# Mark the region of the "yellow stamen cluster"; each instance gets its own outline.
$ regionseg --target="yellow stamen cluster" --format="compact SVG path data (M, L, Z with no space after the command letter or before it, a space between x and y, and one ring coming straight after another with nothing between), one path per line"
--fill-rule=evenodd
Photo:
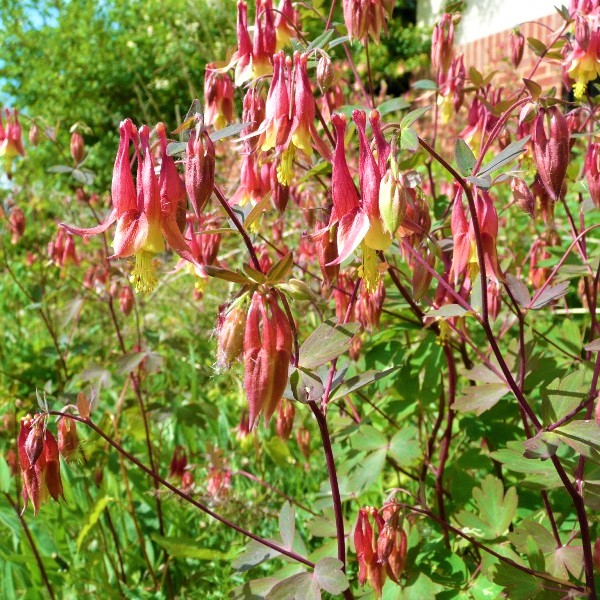
M296 148L293 144L289 144L282 154L280 162L277 168L277 176L278 180L281 184L286 186L292 183L294 174L293 167Z
M156 268L156 264L153 258L155 254L144 250L139 250L135 256L135 264L130 277L130 281L134 287L135 291L139 293L149 293L155 290L158 283L158 279L155 274Z

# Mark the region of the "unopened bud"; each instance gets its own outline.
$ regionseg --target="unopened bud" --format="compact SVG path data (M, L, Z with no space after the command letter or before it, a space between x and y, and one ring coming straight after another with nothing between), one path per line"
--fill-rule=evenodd
M196 215L200 217L213 192L215 171L215 150L213 142L204 130L195 129L191 131L186 150L185 169L185 185L188 197Z
M322 93L325 93L332 85L334 78L334 72L332 62L330 57L326 55L322 55L317 64L317 82Z
M300 427L297 431L296 436L296 440L301 452L307 461L310 455L310 438L311 440L310 431L305 427Z
M244 334L246 323L246 311L239 307L234 307L223 316L219 315L219 320L217 333L218 339L217 363L220 368L229 368L242 352L244 344Z
M61 455L68 461L76 451L79 445L79 441L76 429L76 422L71 419L62 417L58 423L58 448Z
M510 50L511 52L510 56L511 62L514 68L518 68L522 60L523 56L525 39L522 33L518 29L514 29L510 36Z
M85 147L84 140L82 136L79 132L75 131L71 134L70 145L70 152L72 157L76 164L80 164L85 156Z
M391 171L389 169L385 174L381 181L379 191L379 209L385 229L389 233L394 236L403 220L406 213L406 209L408 202L407 194L411 191L403 187Z
M122 313L126 316L130 314L133 308L134 304L134 296L132 288L127 285L122 287L119 292L119 307Z
M292 432L295 414L295 408L293 403L289 401L285 401L280 404L277 418L276 427L278 437L284 441L288 440Z
M541 109L533 125L532 142L534 158L541 181L553 200L558 200L561 195L563 185L569 160L569 140L570 136L567 121L556 105L546 109Z
M39 142L39 128L37 124L33 123L30 128L28 136L29 140L32 144L32 145L37 146Z
M535 198L531 190L527 184L522 178L514 177L511 183L511 187L516 204L522 210L531 217L533 218L535 213Z
M590 29L589 25L588 20L582 13L578 12L575 18L575 38L577 43L584 52L588 50L588 48L590 41Z

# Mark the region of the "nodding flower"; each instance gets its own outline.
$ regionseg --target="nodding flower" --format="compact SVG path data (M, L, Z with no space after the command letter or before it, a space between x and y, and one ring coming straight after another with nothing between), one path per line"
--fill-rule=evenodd
M375 42L379 42L381 30L387 31L386 26L386 17L391 17L395 2L395 0L371 0L367 2L363 0L343 0L342 4L344 19L350 40L358 39L364 41L369 34Z
M61 224L70 233L81 236L95 235L106 231L113 223L117 224L113 242L114 253L110 258L121 258L135 256L135 264L130 278L137 292L148 292L154 290L158 282L155 272L154 257L165 250L164 239L182 258L195 262L182 232L185 222L185 189L177 171L173 158L168 156L165 126L161 122L156 127L162 154L159 178L154 173L154 159L149 146L150 128L144 125L138 131L128 118L120 124L120 141L113 172L112 191L112 209L105 221L97 226L87 229ZM138 163L136 184L131 171L129 149L132 142Z
M451 219L451 228L454 244L451 272L456 286L461 275L469 276L472 282L479 271L479 266L473 222L474 215L470 215L470 221L467 220L462 203L462 189L455 196ZM498 233L498 216L492 199L488 193L483 191L478 191L475 198L476 216L479 226L485 268L487 277L496 283L503 278L499 268L496 245L496 241Z
M60 472L59 447L55 438L46 428L42 419L33 419L29 414L21 420L17 444L23 487L22 494L26 509L29 499L32 503L36 515L41 504L49 495L57 501L60 496L64 497Z
M356 188L348 167L344 145L346 126L346 117L341 114L333 115L332 122L336 132L336 141L332 173L332 190L333 208L330 219L329 228L337 224L337 241L338 257L329 264L340 264L361 245L363 263L360 274L364 280L366 289L372 293L376 290L380 277L377 251L384 250L391 245L394 236L386 228L380 210L380 187L389 153L389 145L385 140L380 130L379 114L375 111L371 112L370 120L374 135L378 156L376 160L366 136L366 115L364 111L356 110L352 114L359 134L359 179L360 195Z
M4 111L6 122L4 127L2 120L2 112L0 109L0 158L4 157L6 164L6 172L10 172L12 161L17 155L25 156L25 152L22 143L22 132L18 117L18 112L16 108L10 111L7 107Z
M294 9L291 0L281 0L275 18L276 44L276 51L281 50L289 41L289 40L298 36L295 26L297 25L298 17L298 13Z
M221 129L234 120L234 91L233 84L229 76L216 69L215 63L208 63L205 68L204 89L205 104L204 113L204 121L205 125L213 125L216 130Z
M245 326L244 343L244 354L245 376L244 383L249 405L249 427L254 428L260 414L262 413L267 424L281 402L288 380L288 372L292 349L293 335L288 319L283 311L278 305L275 296L272 292L265 294L257 292L253 295Z
M595 80L600 74L600 13L587 17L578 14L575 38L572 42L571 47L565 46L565 57L563 63L564 72L574 83L573 90L575 98L580 101L584 96L589 82Z

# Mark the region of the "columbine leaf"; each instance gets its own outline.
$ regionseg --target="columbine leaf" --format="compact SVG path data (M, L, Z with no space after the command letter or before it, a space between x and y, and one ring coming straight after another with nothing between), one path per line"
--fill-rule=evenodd
M401 368L399 365L382 371L371 370L349 378L340 385L330 397L331 400L344 396L385 377Z
M405 115L402 119L400 125L401 129L409 127L432 108L432 106L425 106L427 107L422 107L414 110Z
M282 541L285 548L290 549L292 548L295 532L295 511L288 501L286 501L281 510L279 517L279 530Z
M280 555L280 553L264 545L252 540L248 544L242 554L232 562L232 567L238 571L246 571L255 566ZM276 543L274 540L268 540Z
M419 148L419 143L417 134L413 128L409 127L401 130L400 139L400 148L404 150L415 151Z
M320 325L305 341L300 348L300 355L299 364L303 367L310 370L318 367L326 363L343 354L349 350L352 338L357 332L360 327L360 323L349 323L336 325L333 319L329 319Z
M453 409L458 411L465 412L473 411L478 416L498 403L500 399L508 393L509 389L507 385L502 383L492 383L478 386L469 386L464 389L462 395L458 397L452 405Z
M307 369L301 367L294 369L290 377L290 386L293 398L300 402L305 403L319 400L323 396L324 390L323 384L318 375Z
M333 595L337 595L348 589L349 585L346 575L342 572L342 563L339 559L332 557L325 557L318 562L314 570L314 577L321 589Z
M498 538L506 532L516 512L518 500L515 488L510 488L505 494L502 481L489 474L482 482L481 487L473 489L473 498L476 505L476 514L463 510L457 515L456 519L462 526L471 529L476 537L490 540Z
M509 163L522 153L531 136L528 135L523 138L512 143L503 150L494 158L483 166L482 167L477 174L477 177L483 177L490 174L494 171Z
M455 149L454 151L457 164L462 175L466 177L471 175L476 163L476 158L472 151L465 141L461 138L458 138L455 143Z

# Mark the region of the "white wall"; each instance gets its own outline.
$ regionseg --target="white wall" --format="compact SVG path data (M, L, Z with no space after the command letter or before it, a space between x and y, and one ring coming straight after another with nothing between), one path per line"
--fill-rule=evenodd
M555 12L554 5L567 4L566 0L523 0L465 0L466 7L463 13L463 18L456 32L456 43L464 44L513 27L525 21L537 19ZM421 24L432 24L440 13L444 4L444 0L419 0L417 10L417 21Z

